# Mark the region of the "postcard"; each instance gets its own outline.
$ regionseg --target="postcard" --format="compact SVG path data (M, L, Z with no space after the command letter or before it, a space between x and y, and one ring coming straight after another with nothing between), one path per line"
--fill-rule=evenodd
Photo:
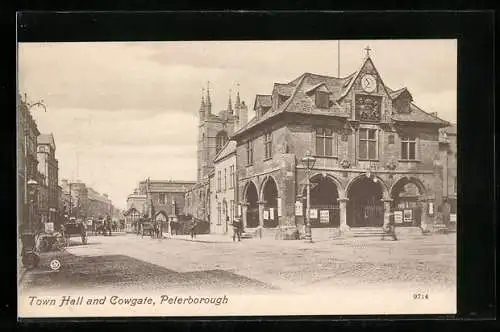
M457 39L401 40L199 41L134 42L51 42L18 44L17 160L18 244L18 313L20 318L154 316L206 316L456 314L457 264L457 104Z

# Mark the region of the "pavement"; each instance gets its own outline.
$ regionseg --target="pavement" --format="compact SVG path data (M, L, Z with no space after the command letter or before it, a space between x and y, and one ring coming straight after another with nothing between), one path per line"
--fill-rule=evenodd
M87 245L83 245L74 239L71 246L62 251L41 254L40 266L25 273L21 283L23 289L35 288L68 287L100 288L169 289L177 288L218 289L241 291L265 291L305 292L332 287L342 287L366 285L389 285L393 287L424 287L434 286L456 288L456 239L454 234L440 235L397 241L382 241L378 238L351 238L309 243L300 240L290 241L267 239L250 239L232 243L232 237L212 234L198 235L192 240L190 236L182 235L161 239L142 238L134 234L115 233L111 236L89 236ZM62 268L56 271L49 268L52 259L59 259Z

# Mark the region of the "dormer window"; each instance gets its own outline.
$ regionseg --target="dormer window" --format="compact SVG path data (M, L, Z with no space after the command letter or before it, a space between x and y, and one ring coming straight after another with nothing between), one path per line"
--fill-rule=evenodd
M328 108L329 106L329 93L325 91L322 91L318 89L315 93L315 103L317 108Z

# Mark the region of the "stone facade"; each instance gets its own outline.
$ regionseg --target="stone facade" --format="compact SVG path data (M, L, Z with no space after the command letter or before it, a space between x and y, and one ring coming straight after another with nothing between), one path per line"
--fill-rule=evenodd
M163 227L162 232L170 232L170 222L177 222L180 217L184 215L186 194L189 188L193 186L195 182L191 181L154 180L147 179L147 180L139 182L138 189L138 194L146 196L146 211L147 217L160 223Z
M87 201L88 205L87 210L87 218L97 219L104 218L107 216L113 217L113 207L112 203L107 194L102 194L98 192L92 188L88 188L87 193Z
M128 195L127 200L127 208L124 213L125 221L125 228L127 232L136 232L138 223L141 218L147 215L147 205L146 201L148 195L139 193L139 189L135 189L133 194Z
M271 229L303 228L305 211L308 173L311 184L310 194L312 227L332 227L347 231L352 227L370 226L381 227L390 217L401 201L410 201L406 188L411 185L418 189L417 199L412 208L411 218L405 218L401 226L426 226L432 224L436 206L443 202L443 173L440 164L439 129L448 126L447 122L418 108L412 101L412 96L406 88L393 90L385 86L371 59L368 55L360 69L347 77L341 78L306 73L286 84L275 84L271 95L258 95L254 104L255 117L230 138L236 142L238 192L245 228L261 227ZM308 151L315 159L314 166L309 172L302 160Z
M40 227L40 220L38 211L40 199L40 190L30 191L28 187L28 182L32 180L39 184L43 184L44 180L43 176L38 170L37 145L37 139L40 133L36 122L32 116L30 109L38 103L32 104L18 94L17 103L17 119L18 123L17 132L17 173L18 189L17 194L19 232L25 232L34 231Z
M211 179L210 192L210 220L210 229L211 233L226 234L232 234L232 222L237 213L237 194L236 165L236 141L229 141L215 158L214 163L214 175Z
M57 222L60 210L59 212L58 176L58 161L55 155L56 147L54 138L52 134L42 134L38 136L37 146L38 166L39 171L44 177L42 185L44 189L44 194L40 206L40 214L43 222Z
M210 204L210 198L211 194L210 187L211 176L214 176L214 161L217 155L229 140L229 138L234 132L247 123L248 119L248 109L244 101L240 100L239 92L237 92L236 98L234 106L229 95L227 108L221 111L217 114L212 113L212 105L210 95L210 91L207 89L206 95L202 95L201 103L199 111L198 137L197 152L197 181L195 185L190 188L186 194L186 199L187 205L185 211L186 215L191 216L204 221L210 222L214 222L213 208Z

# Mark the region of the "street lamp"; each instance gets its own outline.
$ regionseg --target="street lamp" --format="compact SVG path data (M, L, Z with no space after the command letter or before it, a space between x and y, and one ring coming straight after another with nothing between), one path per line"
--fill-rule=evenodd
M307 178L307 190L306 213L306 217L305 238L306 242L312 242L311 226L310 221L310 184L311 186L310 179L310 173L316 161L316 157L315 159L311 154L310 151L307 151L305 156L301 159L306 168L307 172L306 174Z

